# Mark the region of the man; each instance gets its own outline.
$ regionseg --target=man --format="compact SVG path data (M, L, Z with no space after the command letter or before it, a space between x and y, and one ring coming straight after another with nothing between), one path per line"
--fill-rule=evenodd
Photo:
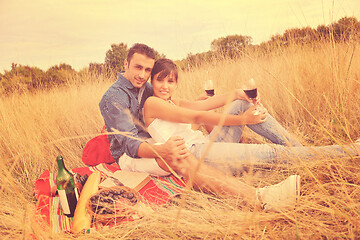
M150 135L144 130L143 125L142 109L146 99L153 94L151 85L147 82L150 76L155 60L155 53L153 49L143 44L135 44L129 51L127 58L124 62L125 71L119 74L118 80L107 90L99 104L101 112L105 122L105 126L108 132L118 131L128 133L129 137L121 134L108 135L111 147L110 146L111 153L115 161L124 169L126 162L132 161L130 164L136 164L146 172L148 164L151 169L153 164L157 164L166 168L162 160L155 158L160 156L169 162L181 159L188 155L183 139L175 137L170 139L166 143L159 145L150 144L142 140L150 138ZM130 158L153 158L151 162L149 159L135 161ZM153 175L164 175L166 172L154 172ZM119 162L119 158L125 154L124 161Z
M142 110L145 100L154 93L148 81L155 62L155 54L153 49L143 44L135 44L129 51L127 58L124 62L125 71L119 74L118 80L107 90L99 104L101 112L105 122L105 126L108 132L118 131L119 133L108 135L111 146L110 147L111 153L115 161L119 164L121 169L140 171L159 176L169 175L168 165L177 172L182 174L188 182L192 182L196 187L204 191L214 192L218 194L225 194L232 197L240 197L253 206L258 206L261 204L266 204L272 208L277 209L293 204L298 193L299 183L299 177L294 175L277 185L260 189L256 189L241 182L235 178L230 176L226 176L218 170L207 165L199 164L199 160L190 154L185 145L185 141L179 137L173 137L163 144L156 145L143 141L151 136L143 129L143 121ZM166 164L159 157L159 156L165 160Z

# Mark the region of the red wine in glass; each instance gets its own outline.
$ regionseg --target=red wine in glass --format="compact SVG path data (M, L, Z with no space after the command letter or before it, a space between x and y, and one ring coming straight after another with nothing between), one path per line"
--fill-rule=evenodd
M244 85L243 89L246 95L251 99L255 99L257 96L257 87L255 82L254 79L250 78L252 79L247 80Z
M206 92L208 96L214 96L215 92L214 93L214 88L212 80L207 80L205 83L205 92Z
M215 92L214 94L214 89L208 89L206 90L205 90L208 96L214 96Z
M254 79L251 78L245 82L243 86L243 90L247 96L251 99L256 107L255 110L254 115L257 115L262 114L266 112L266 110L261 104L257 102L257 99L256 99L258 95L257 90L257 86L254 80Z
M244 89L245 94L251 99L253 99L257 97L257 88L253 88L255 89L245 90Z

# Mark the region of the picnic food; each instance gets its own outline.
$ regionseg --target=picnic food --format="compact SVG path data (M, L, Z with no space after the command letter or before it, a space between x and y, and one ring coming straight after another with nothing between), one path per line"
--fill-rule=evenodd
M98 187L100 183L101 175L100 171L95 171L88 177L86 182L83 188L79 199L76 208L73 220L73 224L72 229L74 233L78 233L84 230L90 229L90 228L92 217L86 210L86 206L89 199L91 195L92 195L98 191Z
M74 176L74 180L76 188L77 187L79 194L81 194L82 189L86 182L88 178L88 174L80 175L79 173L75 173Z
M140 196L136 191L131 188L124 186L115 186L102 189L90 197L87 203L87 210L93 217L94 221L107 222L112 221L116 219L120 219L127 218L131 216L136 213L136 206L140 201Z
M72 174L66 169L62 156L58 156L57 159L58 168L58 172L55 180L56 182L57 187L60 200L61 206L65 215L69 217L73 217L77 203L78 197L78 191L75 185L74 179Z

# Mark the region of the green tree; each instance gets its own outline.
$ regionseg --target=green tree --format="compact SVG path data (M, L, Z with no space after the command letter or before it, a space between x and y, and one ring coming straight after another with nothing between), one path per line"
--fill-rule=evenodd
M115 73L117 73L124 70L124 60L126 59L128 52L127 44L121 43L119 44L112 44L110 49L106 52L105 63L106 68Z
M4 75L0 76L0 86L2 91L6 93L14 92L16 91L21 92L27 90L32 90L41 87L43 82L45 78L45 73L40 69L36 67L25 66L18 64L12 63L11 70L9 71L5 71Z
M99 75L102 74L107 75L108 73L106 65L103 63L90 63L89 66L88 71L93 74Z
M282 37L283 41L287 44L285 45L296 44L303 44L310 43L315 40L315 32L312 28L308 27L305 27L305 28L298 29L300 28L295 28L287 30L285 32Z
M252 39L250 36L234 35L229 35L231 36L223 37L214 40L211 44L211 49L215 52L225 57L227 57L233 59L240 57L248 46L252 43Z
M189 53L185 59L179 62L178 63L177 65L183 70L188 70L191 68L198 67L206 63L217 62L215 61L219 59L217 57L212 50L207 52L204 52L195 54Z
M343 17L336 23L333 24L334 37L336 41L347 41L352 37L356 35L356 31L357 29L356 27L358 22L356 18L354 17Z
M44 83L44 87L50 87L64 85L76 74L76 72L71 66L71 65L64 63L63 63L59 65L55 65L49 68L46 72L46 80Z
M318 40L325 40L329 39L330 30L328 26L323 25L319 25L316 30L318 36Z

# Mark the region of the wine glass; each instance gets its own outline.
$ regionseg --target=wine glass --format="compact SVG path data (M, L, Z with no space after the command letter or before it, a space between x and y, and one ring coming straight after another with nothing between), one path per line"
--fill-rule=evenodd
M255 100L257 96L257 86L254 79L252 78L248 80L244 83L243 89L245 93L251 100Z
M255 111L254 115L257 115L267 110L259 103L256 101L257 94L258 96L257 90L257 86L254 79L252 78L251 78L244 83L243 90L245 93L250 99L256 107L256 111Z
M205 84L204 87L206 92L208 96L214 96L215 92L214 94L214 86L212 80L207 80L206 82L205 80Z

